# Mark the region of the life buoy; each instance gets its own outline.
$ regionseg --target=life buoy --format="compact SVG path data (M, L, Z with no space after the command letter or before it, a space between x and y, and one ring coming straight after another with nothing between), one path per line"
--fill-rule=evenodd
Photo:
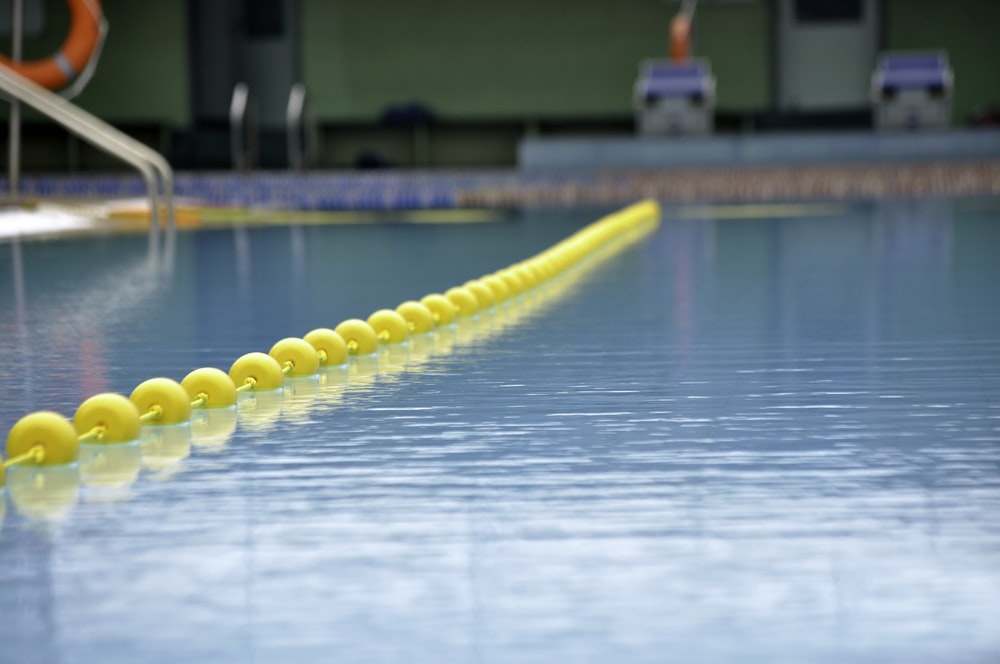
M83 71L98 45L100 40L102 24L102 15L99 0L67 0L71 15L71 24L68 36L60 49L51 57L40 60L16 63L0 54L0 63L36 83L51 90L56 90L64 87Z
M691 19L683 13L679 13L672 21L670 27L670 56L672 61L677 62L684 62L688 60L690 56L691 26Z

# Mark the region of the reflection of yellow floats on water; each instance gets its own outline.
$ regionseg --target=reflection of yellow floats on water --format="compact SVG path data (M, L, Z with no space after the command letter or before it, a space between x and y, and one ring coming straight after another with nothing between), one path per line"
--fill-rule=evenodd
M193 446L206 451L222 451L236 431L238 418L238 413L235 405L230 407L208 408L199 409L193 412L190 424L191 442Z
M339 366L322 368L318 375L320 384L324 391L334 392L342 388L348 384L349 370L347 363Z
M342 405L347 397L348 374L349 370L346 363L341 365L332 367L322 367L318 375L319 390L313 405L319 410L327 410Z
M192 444L190 427L188 423L143 428L140 440L143 467L154 472L154 478L158 480L166 480L179 470L181 462L190 455Z
M421 333L410 337L406 362L406 371L419 373L423 367L433 356L435 351L435 335L427 333Z
M283 402L283 396L281 391L261 391L252 393L239 397L237 409L239 426L258 433L264 433L273 429L276 425L281 414Z
M457 343L457 333L455 324L452 324L447 326L438 328L433 336L433 346L431 359L436 358L444 357L450 354L453 350Z
M349 362L348 371L347 387L353 393L370 389L374 387L376 378L378 374L378 360L377 356L371 355L355 357Z
M29 414L17 422L7 435L7 459L0 467L8 469L8 490L19 511L42 516L63 514L75 504L81 477L92 486L128 486L135 478L134 441L140 438L141 466L171 473L190 453L192 445L222 448L239 424L262 432L273 428L283 414L302 421L311 407L335 405L372 389L404 371L417 371L435 357L442 357L472 343L481 343L539 314L573 289L593 267L654 230L659 222L659 206L648 200L603 218L527 260L446 290L402 303L395 309L379 309L366 320L348 318L333 329L319 328L300 338L283 338L266 353L249 353L238 358L226 373L213 367L194 370L179 383L166 378L153 378L137 386L128 399L118 394L99 394L82 403L71 423L59 414L43 411Z
M82 484L89 489L96 490L87 494L88 501L92 495L96 500L119 500L130 496L129 489L138 477L142 463L142 449L137 441L110 444L81 443L79 451L79 473Z
M399 344L380 348L377 357L379 377L384 381L391 376L391 380L396 380L395 375L400 374L408 370L409 360L409 343L405 344Z
M294 422L303 422L308 421L310 411L320 396L321 388L319 377L317 374L309 376L288 378L285 382L282 395L282 417Z
M39 466L17 464L8 469L6 481L7 490L16 509L22 516L34 520L48 522L61 521L71 514L79 499L80 478L77 465Z

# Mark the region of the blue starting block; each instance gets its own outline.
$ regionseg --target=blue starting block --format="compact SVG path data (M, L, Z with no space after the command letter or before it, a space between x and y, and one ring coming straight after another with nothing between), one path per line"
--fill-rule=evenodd
M944 128L950 125L953 94L953 75L946 53L932 52L928 53L889 53L881 55L872 76L871 95L874 107L874 122L877 129L907 129Z
M636 114L637 130L640 135L665 135L706 134L712 131L714 123L715 91L715 81L708 62L704 60L692 60L684 62L657 59L644 61L640 66L639 74L635 84L633 103Z

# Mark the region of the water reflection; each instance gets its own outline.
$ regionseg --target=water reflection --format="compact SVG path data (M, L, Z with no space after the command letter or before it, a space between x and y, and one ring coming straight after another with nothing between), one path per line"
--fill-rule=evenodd
M7 470L6 484L8 493L14 506L20 514L34 521L53 523L62 521L72 513L79 500L80 477L78 468L75 464L66 466L44 467L13 466Z
M124 443L106 444L95 444L81 443L79 454L79 473L82 484L86 487L100 490L104 500L127 498L131 495L129 489L138 478L142 464L142 451L138 441Z
M9 409L0 410L3 423L11 423L26 410L32 397L44 391L46 402L29 404L70 413L87 395L110 390L113 379L107 345L108 331L133 325L170 289L173 256L160 251L158 242L147 242L135 237L121 237L33 243L28 253L19 241L10 242L10 254L0 244L0 266L9 255L12 287L8 290L0 281L0 354L18 360L0 369L0 377L10 389ZM17 404L25 404L20 414L12 407Z
M151 478L155 481L161 481L169 479L180 469L182 461L190 455L192 444L191 428L189 423L173 425L156 425L143 427L140 438L142 467L152 471Z
M671 341L686 346L706 338L771 345L778 343L794 346L835 341L870 342L885 338L929 332L938 326L949 327L955 320L933 313L954 305L947 301L953 248L952 201L878 202L870 211L859 206L834 219L746 219L739 222L674 220L661 233L670 239L658 244L659 258L672 270L668 286L670 309L661 309ZM900 320L903 300L915 297L930 298L923 321Z
M319 397L321 386L318 376L307 376L309 377L286 378L283 390L283 400L281 412L281 417L291 422L303 423L309 421L309 412Z
M221 452L235 433L237 427L238 415L236 407L228 408L202 408L193 410L190 424L192 444L199 447L203 451Z
M662 660L665 651L689 661L990 661L1000 650L994 628L1000 607L983 589L996 583L998 534L982 518L1000 508L996 396L1000 394L997 223L953 203L926 207L860 206L836 217L667 221L657 235L579 277L553 283L505 307L275 392L243 395L237 409L199 412L176 442L142 442L144 472L170 482L132 481L81 462L78 490L59 490L61 509L13 509L2 524L0 578L18 600L0 600L4 613L30 613L61 627L40 651L27 633L9 632L5 653L39 653L39 662L114 658L112 644L140 642L148 661L322 661L335 651L343 661L493 661ZM501 228L492 236L364 229L246 229L243 273L235 269L236 235L230 230L179 239L176 276L164 293L173 320L139 304L129 326L94 326L104 339L108 375L122 381L156 374L145 361L162 360L176 377L200 365L222 366L277 339L428 292L483 271L447 257L487 243L491 257L515 260L565 235L586 219ZM410 279L371 270L367 250L439 259ZM120 481L132 497L110 509L90 499ZM156 358L141 357L124 339L140 330ZM33 327L36 298L28 280L26 325ZM54 348L58 360L74 357L64 346Z

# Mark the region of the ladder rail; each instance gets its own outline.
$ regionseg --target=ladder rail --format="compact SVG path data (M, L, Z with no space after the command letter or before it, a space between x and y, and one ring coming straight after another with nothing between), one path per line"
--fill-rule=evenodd
M315 119L309 109L309 97L305 83L297 82L291 87L288 102L286 108L286 130L288 165L290 170L301 172L311 168L316 162L318 150L318 129Z
M0 90L11 98L29 106L56 122L85 141L135 167L141 174L149 190L151 222L153 229L159 229L159 198L163 199L168 227L172 230L175 222L175 215L173 199L174 183L173 171L162 155L64 98L36 84L5 67L0 66Z
M307 149L303 149L302 135L307 93L304 83L296 83L291 89L286 109L286 125L288 164L290 169L294 171L305 171Z
M258 134L259 130L255 96L246 82L238 82L234 86L229 109L230 139L232 169L241 172L249 172L255 168L258 155Z

